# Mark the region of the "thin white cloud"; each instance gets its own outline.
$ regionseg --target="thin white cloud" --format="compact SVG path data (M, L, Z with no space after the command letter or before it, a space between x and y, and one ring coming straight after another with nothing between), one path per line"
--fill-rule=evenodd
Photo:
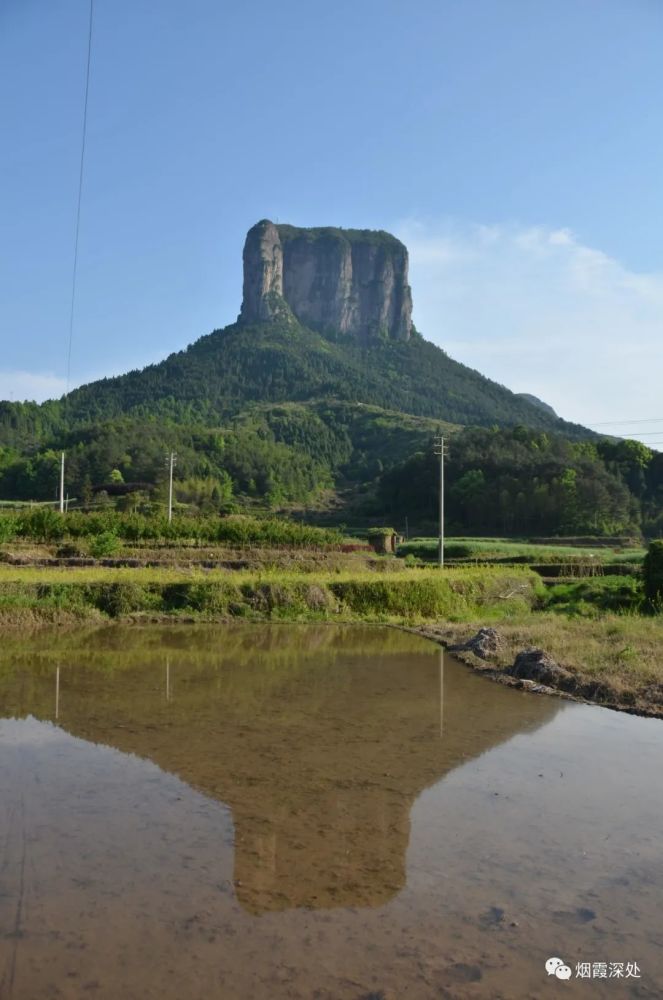
M21 371L0 370L0 400L23 401L27 400L41 402L45 400L62 396L66 388L66 379L50 373Z
M397 231L410 250L411 274L417 327L452 356L516 391L531 392L548 402L565 418L585 423L663 416L660 382L663 369L663 273L636 273L600 250L582 244L569 229L543 227L430 224L407 221Z
M635 272L601 250L582 244L569 228L451 223L427 224L410 220L398 226L398 233L409 248L416 323L420 330L452 356L516 391L531 392L548 402L565 418L585 423L643 418L663 417L660 381L663 370L663 274ZM0 399L40 401L61 396L65 390L65 379L52 373L0 370Z

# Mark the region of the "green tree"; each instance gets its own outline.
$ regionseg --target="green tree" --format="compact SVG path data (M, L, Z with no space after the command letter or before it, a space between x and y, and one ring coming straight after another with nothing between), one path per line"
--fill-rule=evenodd
M663 608L663 540L651 541L644 563L644 571L645 592L649 601L659 609Z
M90 552L94 558L100 558L109 557L115 554L118 550L120 546L120 542L115 533L111 531L105 531L92 538L90 545Z

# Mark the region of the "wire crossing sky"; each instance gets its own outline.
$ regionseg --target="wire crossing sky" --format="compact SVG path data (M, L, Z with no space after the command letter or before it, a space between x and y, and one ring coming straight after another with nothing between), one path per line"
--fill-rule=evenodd
M90 0L88 37L84 95L80 163L78 192L76 204L76 224L75 228L70 315L67 348L67 359L65 393L68 393L70 386L72 350L73 344L73 330L75 314L76 294L76 286L82 198L84 174L85 157L90 74L94 9L94 1Z
M659 389L663 358L663 261L661 176L663 172L663 5L657 0L564 0L547 5L524 0L414 0L410 3L370 0L323 5L291 0L230 5L206 0L95 0L71 384L143 366L236 319L241 300L241 251L246 230L261 217L295 224L385 228L398 234L410 248L415 324L452 356L514 389L538 394L566 418L592 423L662 416ZM40 4L32 0L0 0L0 336L0 397L45 399L65 391L68 324L90 0Z

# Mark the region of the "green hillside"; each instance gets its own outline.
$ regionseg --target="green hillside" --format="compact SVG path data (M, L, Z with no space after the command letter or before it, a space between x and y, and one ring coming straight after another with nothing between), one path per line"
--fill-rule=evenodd
M216 424L237 414L248 404L256 402L300 402L332 398L460 424L513 426L519 424L558 431L579 438L590 433L580 427L556 419L534 404L449 358L441 349L416 335L408 342L378 341L363 349L351 337L335 340L304 328L294 320L287 320L250 327L233 325L202 338L183 351L174 354L158 364L114 378L100 380L73 391L68 399L68 427L129 415L140 417L167 417L179 423ZM0 443L24 445L32 436L61 430L64 425L64 403L58 400L41 405L0 403Z
M0 403L0 500L54 500L60 449L67 451L67 491L80 502L97 505L108 496L128 509L164 500L164 451L174 449L178 454L175 497L182 510L211 512L258 506L275 509L300 505L373 518L430 520L435 512L435 474L431 456L431 439L442 430L452 441L448 478L450 512L463 530L637 532L644 523L657 527L663 499L658 457L645 448L621 454L583 428L563 421L538 400L515 394L450 358L417 334L406 342L378 338L363 346L351 337L323 336L304 327L285 311L280 320L255 326L236 324L210 334L156 365L81 387L63 399L39 405Z

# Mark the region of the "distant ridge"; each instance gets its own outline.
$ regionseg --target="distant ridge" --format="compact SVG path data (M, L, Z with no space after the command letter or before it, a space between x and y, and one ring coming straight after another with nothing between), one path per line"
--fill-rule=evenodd
M560 419L553 407L543 401L534 395L527 393L517 393L516 395L535 406L539 408L555 419Z

